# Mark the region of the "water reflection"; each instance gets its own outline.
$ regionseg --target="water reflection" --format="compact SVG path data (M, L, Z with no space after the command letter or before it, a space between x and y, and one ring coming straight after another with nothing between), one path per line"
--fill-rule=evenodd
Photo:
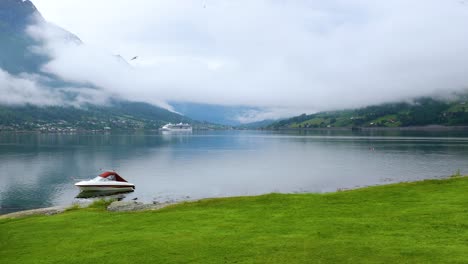
M447 176L459 169L463 172L468 170L468 166L465 161L468 156L468 138L462 132L418 133L414 131L367 132L345 131L267 132L235 131L206 131L189 134L162 134L156 133L126 134L65 135L53 134L0 134L0 213L40 207L71 203L78 192L72 178L92 178L102 169L115 169L125 178L136 185L136 192L126 194L126 199L137 198L144 201L162 201L236 195L248 195L272 192L320 192L365 185Z
M103 197L115 199L120 200L124 199L127 196L125 195L134 192L132 191L124 191L114 190L110 191L82 191L74 198L82 198L86 199L91 198L99 198Z

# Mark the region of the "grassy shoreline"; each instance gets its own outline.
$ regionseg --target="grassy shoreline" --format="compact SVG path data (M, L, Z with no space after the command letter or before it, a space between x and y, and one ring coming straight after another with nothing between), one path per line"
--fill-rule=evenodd
M35 216L23 218L0 220L0 263L209 263L409 263L467 263L468 256L468 177L455 177L449 179L424 181L377 186L324 194L271 194L259 196L210 199L173 205L158 211L120 213L108 212L101 208L75 209L55 216Z
M77 207L85 208L94 202L82 204L81 205L77 204L61 205L46 207L41 207L35 208L16 211L4 214L0 214L0 219L16 218L43 215L53 215L62 213L68 210L68 209ZM432 180L441 180L448 179L448 177L468 177L468 175L466 176L460 174L459 170L456 174L450 176L446 176L423 179L416 180L410 181L404 181L392 183L382 183L366 185L360 185L352 187L341 188L331 191L327 191L319 194L326 194L338 192L349 191L366 188L378 186L405 183L413 183L421 181ZM204 198L193 200L184 200L167 203L160 208L137 208L134 210L126 210L129 211L135 211L158 210L164 207L173 205L189 203L194 202L198 202L199 200L222 199L236 198L237 196L231 196L227 197L209 198ZM287 195L290 194L314 194L316 193L304 192L298 192L296 193L283 193ZM107 200L105 197L100 200L95 201L113 201ZM155 205L152 203L141 203L144 205ZM253 196L238 196L240 197L251 197Z

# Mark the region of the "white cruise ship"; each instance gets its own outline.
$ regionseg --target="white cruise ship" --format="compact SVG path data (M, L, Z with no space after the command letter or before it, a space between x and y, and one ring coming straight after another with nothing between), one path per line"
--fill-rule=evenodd
M190 124L184 123L174 124L170 123L165 125L160 129L163 131L192 131L192 127Z

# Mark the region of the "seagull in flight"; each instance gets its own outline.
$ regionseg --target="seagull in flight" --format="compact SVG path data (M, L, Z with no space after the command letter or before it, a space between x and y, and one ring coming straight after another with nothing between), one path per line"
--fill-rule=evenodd
M138 56L136 56L131 59L132 60L134 60L138 58Z

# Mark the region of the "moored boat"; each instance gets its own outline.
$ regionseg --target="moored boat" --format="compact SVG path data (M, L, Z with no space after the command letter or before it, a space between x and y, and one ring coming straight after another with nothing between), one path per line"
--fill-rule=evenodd
M75 184L75 186L79 187L81 191L120 191L125 192L132 191L136 188L134 184L128 182L118 174L114 171L105 171L105 172L90 180L85 181L81 181Z

